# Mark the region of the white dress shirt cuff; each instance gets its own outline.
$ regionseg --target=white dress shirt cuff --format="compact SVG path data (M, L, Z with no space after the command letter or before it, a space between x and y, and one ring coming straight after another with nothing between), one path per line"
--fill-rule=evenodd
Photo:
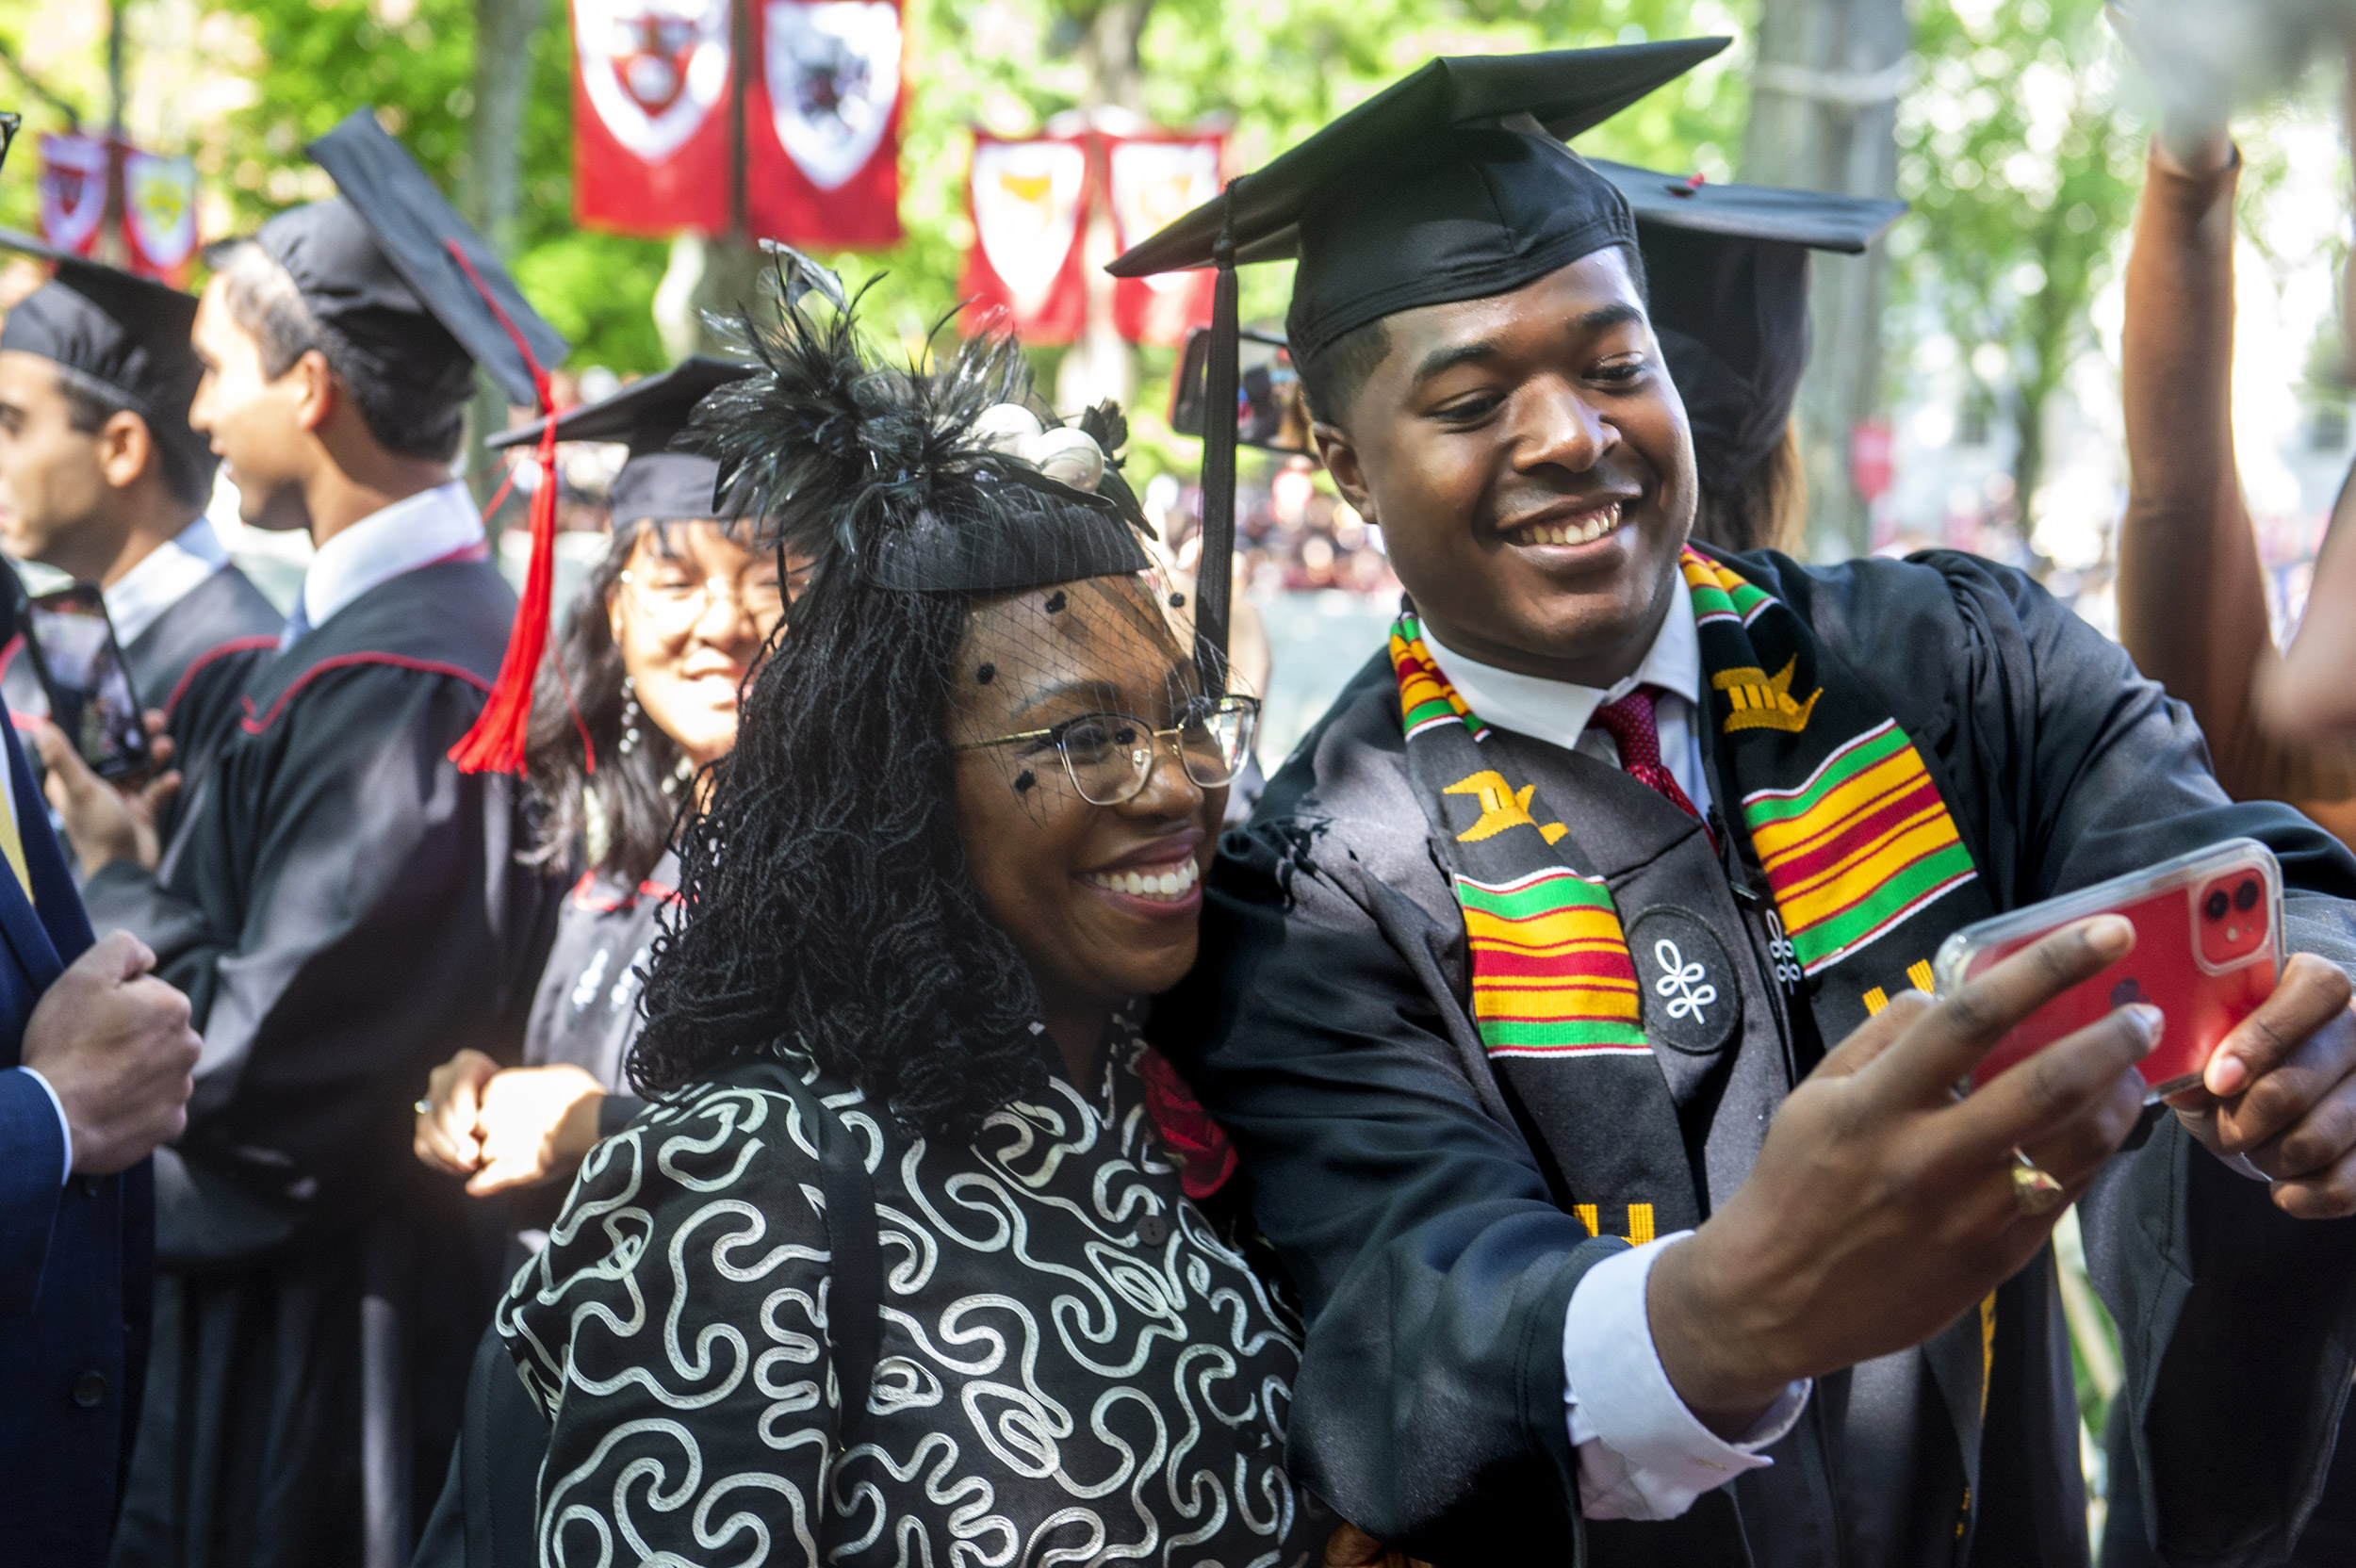
M1661 1364L1650 1330L1645 1294L1650 1268L1661 1250L1693 1233L1682 1231L1606 1259L1590 1269L1575 1290L1566 1313L1563 1332L1564 1396L1570 1439L1577 1454L1582 1513L1594 1519L1665 1520L1681 1516L1701 1494L1726 1484L1742 1472L1773 1464L1760 1450L1780 1440L1799 1419L1812 1388L1810 1380L1794 1381L1742 1440L1730 1444L1712 1433L1685 1407Z
M60 1183L61 1187L70 1181L74 1164L73 1136L71 1126L60 1099L44 1075L31 1067L21 1067L17 1070L24 1071L39 1085L48 1098L57 1118L63 1152L63 1157Z

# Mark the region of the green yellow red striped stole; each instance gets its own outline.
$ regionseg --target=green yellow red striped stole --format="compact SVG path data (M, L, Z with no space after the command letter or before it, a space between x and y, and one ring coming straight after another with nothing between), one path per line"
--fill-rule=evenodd
M1533 789L1512 787L1496 770L1454 761L1441 771L1457 776L1441 792L1474 795L1482 808L1481 817L1459 835L1452 883L1468 936L1474 1022L1491 1056L1540 1056L1577 1054L1649 1054L1642 1026L1637 977L1612 900L1602 883L1558 862L1523 866L1504 828L1528 825L1538 828L1541 844L1551 847L1564 833L1559 824L1537 825L1528 813ZM1485 739L1489 729L1469 710L1428 655L1415 614L1404 610L1391 631L1389 648L1399 685L1402 725L1410 747L1432 760L1444 740L1461 746Z
M1830 669L1813 635L1790 608L1734 570L1688 547L1681 560L1711 688L1726 698L1718 771L1739 801L1752 851L1771 890L1786 939L1802 973L1812 978L1855 960L1949 895L1972 888L1972 913L1941 922L1938 937L1987 911L1973 862L1917 748L1893 718L1865 703L1861 685ZM1906 983L1927 990L1925 964L1938 943L1917 934L1903 960L1873 971L1880 984L1825 988L1844 1004L1876 1011L1879 997Z
M1713 787L1720 800L1739 802L1747 852L1771 893L1789 959L1783 976L1795 996L1807 996L1827 1041L1839 1039L1902 985L1927 989L1927 958L1946 933L1989 912L1973 863L1920 752L1857 678L1831 658L1796 612L1737 571L1688 547L1679 563L1693 606L1717 733ZM1448 859L1469 945L1473 1020L1490 1056L1568 1058L1647 1054L1639 986L1618 911L1602 881L1577 869L1587 862L1528 785L1508 777L1483 742L1490 734L1432 662L1413 610L1397 620L1389 641L1412 775L1423 790L1471 798L1479 818L1450 834ZM1449 821L1433 799L1433 822Z

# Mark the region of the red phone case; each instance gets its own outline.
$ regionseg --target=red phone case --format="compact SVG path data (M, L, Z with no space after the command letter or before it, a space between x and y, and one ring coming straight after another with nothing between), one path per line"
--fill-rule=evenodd
M1972 1074L1975 1086L2070 1033L2095 1022L2119 1006L2140 1001L2159 1006L2166 1021L2161 1042L2139 1068L2154 1098L2192 1085L2225 1035L2272 992L2283 962L2281 872L2273 854L2255 840L2236 839L2054 899L1976 923L1955 933L1942 944L1934 966L1937 993L1947 996L1965 981L2060 926L2105 912L2126 916L2136 928L2136 945L2125 958L2055 998L2007 1034Z

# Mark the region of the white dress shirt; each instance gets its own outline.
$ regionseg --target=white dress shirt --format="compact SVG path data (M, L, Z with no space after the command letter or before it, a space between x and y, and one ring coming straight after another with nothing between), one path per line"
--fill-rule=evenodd
M1675 580L1675 600L1658 635L1635 673L1605 691L1485 665L1446 647L1424 622L1423 640L1434 662L1471 711L1485 723L1583 753L1616 768L1622 764L1609 732L1589 725L1595 710L1644 684L1658 688L1655 714L1663 763L1695 808L1707 817L1712 799L1693 715L1700 711L1702 666L1689 588L1680 571Z
M341 610L371 589L404 573L446 559L466 558L486 547L486 535L477 508L464 482L454 481L391 504L343 530L319 548L306 570L300 595L300 626L290 623L286 646L303 629L318 629Z
M103 592L104 604L119 642L127 647L173 605L231 562L209 518L200 515L172 540L163 543Z
M1679 1398L1661 1364L1650 1330L1645 1292L1651 1266L1661 1250L1692 1234L1683 1231L1605 1259L1585 1274L1568 1304L1563 1329L1564 1402L1570 1439L1578 1455L1581 1510L1590 1518L1660 1520L1681 1516L1701 1494L1774 1462L1759 1451L1784 1437L1804 1411L1812 1384L1795 1381L1740 1443L1725 1442L1701 1424ZM1664 766L1705 816L1712 801L1695 721L1702 710L1702 666L1689 588L1680 573L1675 580L1676 601L1637 671L1607 691L1528 676L1480 663L1446 648L1424 626L1425 647L1467 708L1486 724L1582 753L1618 767L1617 748L1608 733L1589 726L1595 710L1642 685L1656 686L1655 712Z

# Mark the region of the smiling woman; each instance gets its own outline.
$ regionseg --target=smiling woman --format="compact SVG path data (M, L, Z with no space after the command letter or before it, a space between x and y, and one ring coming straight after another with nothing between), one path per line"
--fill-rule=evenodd
M1175 1564L1309 1561L1330 1523L1281 1467L1297 1336L1289 1317L1209 1203L1234 1168L1224 1139L1137 1032L1138 1004L1190 968L1211 836L1250 741L1254 704L1202 686L1191 632L1147 568L1138 507L1118 474L1119 413L1096 409L1075 430L1043 428L1012 342L985 337L930 374L876 365L833 277L791 257L776 280L782 304L744 329L759 368L698 411L699 431L787 549L814 559L810 583L746 692L736 744L683 830L679 912L656 947L631 1075L659 1102L592 1152L541 1257L518 1278L499 1318L522 1378L554 1426L537 1504L540 1558L564 1560L621 1534L640 1552L745 1562L1157 1560Z

